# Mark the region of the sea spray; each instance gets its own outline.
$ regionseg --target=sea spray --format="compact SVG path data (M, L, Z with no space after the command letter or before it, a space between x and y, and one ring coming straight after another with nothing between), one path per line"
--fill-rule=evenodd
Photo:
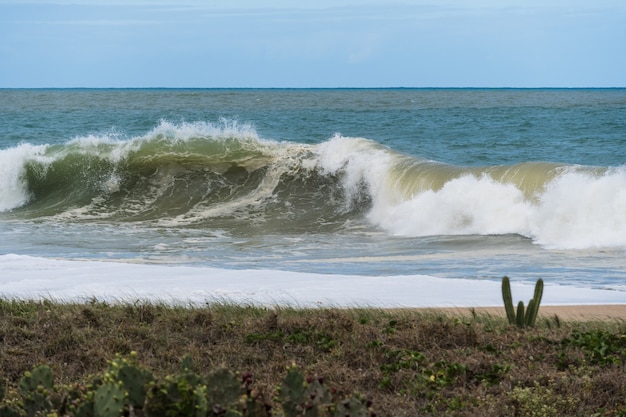
M31 196L25 179L26 165L26 161L35 158L40 158L47 146L35 146L28 144L22 144L13 148L0 150L0 212L10 210L25 204L30 200Z
M389 173L393 163L390 152L374 142L363 138L347 138L336 134L333 138L319 145L317 151L318 164L323 175L332 175L341 178L340 183L347 197L346 202L351 203L358 199L363 191L369 192L370 196L379 196L379 198L393 198L393 194L381 195L385 192L386 181L389 177Z

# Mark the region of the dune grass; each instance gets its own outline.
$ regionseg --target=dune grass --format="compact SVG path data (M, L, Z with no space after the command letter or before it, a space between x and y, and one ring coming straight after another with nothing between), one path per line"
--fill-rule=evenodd
M0 375L9 392L25 372L42 363L53 368L56 383L67 384L85 381L94 374L101 373L116 354L127 355L135 351L140 364L161 375L175 373L185 355L191 356L198 371L224 366L238 373L252 372L255 386L270 400L276 386L294 362L304 374L324 378L326 384L347 395L357 392L370 398L378 416L591 416L626 416L626 325L623 321L571 322L540 315L534 328L519 328L508 324L506 318L471 312L454 314L417 310L267 308L210 303L205 306L174 306L152 302L108 303L95 300L82 304L33 301L0 300Z

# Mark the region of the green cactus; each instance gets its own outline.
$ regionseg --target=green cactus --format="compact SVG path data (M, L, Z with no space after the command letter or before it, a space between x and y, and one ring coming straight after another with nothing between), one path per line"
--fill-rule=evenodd
M245 404L244 415L248 417L268 417L272 415L270 412L271 406L264 404L262 400L258 397L254 391L245 397Z
M118 357L109 362L109 367L103 376L96 377L87 386L77 384L66 387L53 385L52 372L49 367L41 366L25 374L20 381L18 391L24 400L14 404L0 404L0 417L15 417L51 415L70 415L78 417L120 417L124 415L171 417L179 416L206 417L210 416L235 417L267 417L271 415L278 417L329 417L333 415L348 416L370 416L369 404L357 395L340 403L324 385L321 378L304 378L294 365L288 371L278 390L278 395L275 399L275 407L264 401L259 392L252 388L252 373L244 373L240 379L227 369L218 369L211 372L204 378L194 373L191 360L188 356L181 363L181 373L161 379L155 378L150 371L138 366L132 355L130 359ZM4 401L4 389L0 386L0 402Z
M181 361L181 366L180 366L182 374L183 373L189 373L194 372L193 360L191 356L189 355L185 355Z
M318 378L309 379L306 385L305 395L306 397L305 407L310 410L307 415L315 416L324 409L329 408L331 401L331 395L328 389L323 385L322 380Z
M47 413L53 408L50 399L50 392L53 388L53 374L51 369L47 365L42 365L35 368L30 372L26 372L19 382L18 390L24 401L24 406L27 416L33 416Z
M124 392L120 384L114 383L105 383L99 387L95 393L94 400L94 417L120 417L124 408Z
M198 385L195 389L193 393L194 397L195 407L196 408L195 413L195 417L203 417L207 416L209 409L209 403L207 399L207 393L206 386L202 385Z
M88 399L90 400L86 400L79 405L74 413L74 417L94 417L94 403L93 399Z
M191 373L186 373L167 377L163 380L150 384L151 387L147 394L144 409L146 416L201 416L203 411L208 409L206 393L203 388L205 385L202 379L198 375Z
M207 397L209 408L226 410L230 409L237 405L239 399L243 393L241 384L237 377L229 370L224 368L217 369L208 374L206 379Z
M507 318L510 324L516 323L516 315L513 306L512 296L510 284L510 280L506 275L502 279L502 295L504 302L505 309Z
M51 369L47 365L42 365L35 368L30 372L26 372L24 376L20 380L18 389L22 395L32 392L37 391L39 387L46 389L52 389L53 385L53 374Z
M309 417L326 416L333 407L333 399L329 389L325 387L321 378L313 378L309 377L305 379L300 373L295 366L292 366L281 384L279 388L279 400L282 406L283 414L278 414L286 417L297 416L305 416Z
M0 407L0 417L19 417L21 416L18 410L15 409L9 406L4 406Z
M8 405L3 405L1 406L0 407L0 417L19 417L20 415L19 411ZM0 380L0 404L4 399L5 391L4 380Z
M516 325L519 327L524 327L525 323L525 319L524 312L525 310L523 301L519 301L517 308L516 319Z
M370 411L367 406L362 400L354 397L353 398L347 399L337 406L334 416L337 417L367 417L370 415Z
M145 402L147 390L147 385L154 380L153 374L148 370L132 365L125 365L118 369L117 377L118 381L122 382L123 388L127 393L128 395L127 399L129 404L134 407L142 408Z
M118 355L115 359L109 362L109 365L103 381L94 380L94 385L98 386L104 382L114 383L120 385L125 395L125 404L134 409L139 409L143 408L145 401L149 383L155 380L154 375L147 369L137 366L137 356L136 352L131 352L130 357L126 358Z
M289 368L286 376L280 385L279 390L279 398L282 405L285 417L296 417L304 414L303 403L305 391L305 383L304 378L297 369L295 365Z
M529 303L526 315L526 322L528 326L534 326L537 316L543 293L544 284L542 279L539 279L536 283L533 298Z
M536 321L537 316L543 293L543 281L540 277L536 283L533 298L529 301L527 309L525 309L523 301L519 301L516 312L514 309L511 292L510 280L506 275L502 279L502 294L507 318L510 324L515 324L519 327L534 326Z

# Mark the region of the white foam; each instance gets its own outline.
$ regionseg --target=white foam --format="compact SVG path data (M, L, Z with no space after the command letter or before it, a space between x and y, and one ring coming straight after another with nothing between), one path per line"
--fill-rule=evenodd
M42 158L43 153L45 152L46 146L35 146L28 144L23 144L12 148L0 150L0 212L10 210L23 205L29 201L30 197L24 176L26 172L26 163L29 159Z
M411 236L477 234L490 234L525 233L528 229L528 222L533 209L524 198L523 193L513 185L498 183L488 177L476 178L470 174L447 182L439 191L428 190L396 205L390 205L376 199L369 217L373 222L396 235Z
M390 153L384 148L367 139L343 137L337 134L329 140L319 145L318 150L318 166L324 174L335 174L342 172L343 176L342 183L349 201L359 193L363 185L367 186L374 199L374 203L381 201L390 201L394 200L394 195L387 192L389 188L387 183L389 174L393 166L394 161Z
M241 124L234 120L221 119L220 123L216 124L208 122L187 122L175 123L165 120L161 120L160 124L142 138L144 140L152 140L156 138L164 137L173 140L185 141L194 138L202 137L219 138L223 139L226 138L249 139L255 141L260 140L256 131L252 125L247 123Z
M8 254L0 256L0 296L7 298L26 299L47 298L60 301L84 301L93 297L107 301L125 301L144 300L188 304L201 304L214 301L264 305L289 305L303 307L329 306L340 307L456 307L501 306L499 281L451 279L422 275L392 276L360 276L301 273L273 270L232 270L212 268L152 265L115 262L59 260ZM546 283L542 305L550 305L623 303L625 292L572 287ZM513 282L512 287L516 299L531 299L534 283Z
M571 249L582 249L596 247L619 247L626 248L626 169L620 167L600 176L573 172L558 177L550 183L541 197L539 205L532 219L530 231L536 242L550 248Z
M343 175L343 186L349 196L365 185L372 197L372 207L368 215L369 221L390 233L401 236L518 234L532 239L536 243L552 249L626 248L626 168L621 166L600 174L592 169L565 169L541 188L538 195L527 196L513 183L496 181L488 174L479 175L472 173L448 178L440 189L420 189L410 196L395 168L402 164L402 157L368 140L336 136L319 147L319 166L328 173Z

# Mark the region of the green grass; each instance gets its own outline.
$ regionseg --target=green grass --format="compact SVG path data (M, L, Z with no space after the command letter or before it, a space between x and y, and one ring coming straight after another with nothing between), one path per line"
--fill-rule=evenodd
M454 316L416 310L263 308L220 304L211 304L204 307L172 306L156 303L113 304L96 301L83 304L0 300L0 373L6 388L14 387L25 372L42 363L53 368L56 384L82 383L106 369L108 361L118 354L127 355L136 351L139 363L159 376L178 372L183 357L190 354L197 372L224 366L238 373L252 372L255 384L269 397L285 375L285 370L294 362L305 375L324 378L325 384L346 395L358 392L370 398L378 416L592 416L626 416L626 323L618 321L572 322L540 316L534 328L519 328L509 325L505 318L478 314L468 310L467 315Z

